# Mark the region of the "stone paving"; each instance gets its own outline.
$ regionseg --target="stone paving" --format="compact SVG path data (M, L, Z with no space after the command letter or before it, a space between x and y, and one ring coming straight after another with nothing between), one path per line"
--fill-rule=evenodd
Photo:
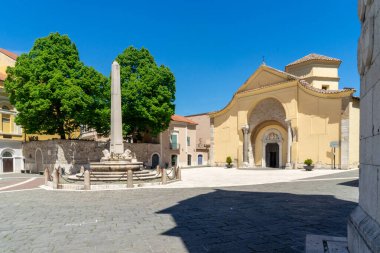
M331 175L324 175L297 181L246 186L209 188L149 189L137 189L118 191L86 192L70 192L38 190L18 192L0 192L0 252L185 252L304 252L306 234L320 234L338 236L346 236L346 227L348 215L356 205L358 200L357 176L359 171L355 170Z

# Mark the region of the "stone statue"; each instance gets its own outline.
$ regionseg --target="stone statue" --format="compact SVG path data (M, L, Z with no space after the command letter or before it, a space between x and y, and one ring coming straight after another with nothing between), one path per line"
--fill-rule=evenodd
M103 158L102 156L101 161L106 161L110 160L111 156L110 152L106 149L105 148L102 152L103 154Z
M131 150L127 149L126 149L122 155L122 158L127 160L131 160L133 157L132 158L132 154Z

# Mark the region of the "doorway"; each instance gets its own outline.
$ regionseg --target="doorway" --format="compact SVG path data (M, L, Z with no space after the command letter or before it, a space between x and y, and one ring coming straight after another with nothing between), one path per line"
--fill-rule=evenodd
M152 167L153 169L157 167L158 164L159 166L159 155L157 154L153 154L152 159Z
M279 168L279 145L276 143L268 143L266 146L265 152L266 162L267 167L275 168Z
M4 152L2 156L3 168L3 172L12 172L14 171L13 164L13 159L14 161L12 154L9 152Z
M198 165L203 165L203 155L198 155Z

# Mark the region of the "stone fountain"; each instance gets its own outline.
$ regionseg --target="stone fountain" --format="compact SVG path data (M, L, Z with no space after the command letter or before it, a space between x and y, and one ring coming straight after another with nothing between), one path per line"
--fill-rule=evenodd
M110 150L103 150L103 156L99 162L90 163L90 167L93 172L124 172L130 170L138 170L142 168L143 163L137 161L136 156L128 149L124 150L124 147L122 133L122 122L121 99L120 71L120 66L115 60L112 65L111 78L111 127Z
M132 179L143 180L149 180L157 178L156 174L146 170L142 170L143 166L142 162L137 161L135 154L128 149L124 150L124 147L122 133L122 122L121 99L120 72L120 66L115 60L112 65L111 80L111 127L110 150L103 150L103 156L99 162L91 162L90 167L91 175L90 180L103 182L106 181L127 181L127 187L133 187L133 183ZM68 178L70 179L75 180L84 180L84 171L80 171L82 172Z

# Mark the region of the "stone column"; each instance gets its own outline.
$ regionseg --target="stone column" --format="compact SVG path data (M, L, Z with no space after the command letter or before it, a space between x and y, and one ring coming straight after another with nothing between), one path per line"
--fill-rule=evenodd
M251 134L253 133L249 132L248 135L248 159L249 167L254 168L255 166L254 156L253 152L253 148L251 140Z
M380 148L380 119L379 115L380 107L380 73L379 69L380 63L380 43L376 40L380 38L380 0L359 0L359 17L362 25L358 48L358 69L361 77L360 98L360 166L359 189L359 204L350 215L348 222L348 247L350 253L355 253L380 252Z
M133 185L133 171L132 169L128 169L127 174L127 188L131 188L135 187Z
M285 168L287 169L291 169L292 168L291 161L291 152L292 140L293 142L292 138L291 121L292 120L288 120L286 121L287 125L287 137L288 135L287 142L287 160Z
M250 126L246 125L242 127L243 137L243 165L244 167L248 167L249 163L248 162L248 150L249 138L248 140L249 127Z
M86 170L84 173L84 190L91 190L91 185L90 174L89 170Z
M124 150L122 132L122 121L121 102L121 98L120 75L120 66L115 60L112 65L111 80L111 134L110 153L119 154L123 154Z
M214 153L214 122L213 118L210 118L210 141L209 158L209 165L211 166L215 166Z

